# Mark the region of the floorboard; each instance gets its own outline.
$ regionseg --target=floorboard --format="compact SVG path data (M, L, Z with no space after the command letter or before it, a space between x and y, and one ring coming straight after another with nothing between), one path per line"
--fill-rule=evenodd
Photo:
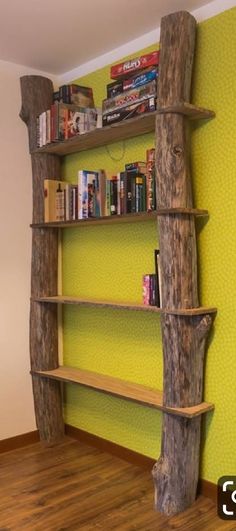
M104 530L131 531L135 530L152 531L174 530L185 531L236 531L236 522L224 522L217 517L215 504L210 500L200 496L190 509L179 515L169 518L153 510L153 487L151 473L92 447L87 446L67 437L61 444L54 447L44 447L39 443L0 455L0 531L77 531Z

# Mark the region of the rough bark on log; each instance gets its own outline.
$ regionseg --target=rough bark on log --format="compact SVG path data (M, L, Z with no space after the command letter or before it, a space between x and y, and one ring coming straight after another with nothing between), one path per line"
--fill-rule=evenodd
M163 404L173 407L185 407L198 404L202 401L203 385L203 365L206 339L212 322L212 315L190 317L164 314L161 318L164 366L163 377ZM163 414L163 423L161 456L154 467L153 472L155 491L155 507L167 515L173 515L187 508L195 500L199 469L199 460L201 425L201 417L189 420L169 414ZM197 254L194 216L187 214L168 215L168 213L158 218L160 257L160 265L162 280L162 299L164 308L191 308L199 306L197 278ZM191 184L188 141L189 135L187 118L180 114L157 114L156 123L156 163L158 208L184 207L189 208L193 207ZM195 21L191 15L185 12L178 12L163 18L161 24L161 49L159 75L158 102L160 107L171 106L182 101L189 101L195 38Z
M49 370L58 367L57 306L32 301L30 309L30 347L31 369ZM58 242L58 229L40 229L32 229L31 293L33 298L49 294L53 295L57 294ZM60 440L64 433L64 426L62 414L61 387L59 382L42 379L32 375L32 380L36 421L41 440L51 444ZM37 147L36 138L36 119L38 115L50 107L52 102L53 88L51 81L40 76L24 76L21 80L22 104L20 116L27 125L29 137L29 147L31 152ZM44 221L44 189L43 182L45 178L60 179L60 158L54 155L42 154L33 154L31 158L32 162L33 223L39 223Z

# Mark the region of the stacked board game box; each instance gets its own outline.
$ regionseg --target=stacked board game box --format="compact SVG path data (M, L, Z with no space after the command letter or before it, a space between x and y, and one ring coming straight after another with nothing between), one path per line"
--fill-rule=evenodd
M138 115L145 112L153 111L156 109L157 87L159 56L159 50L122 63L112 66L110 74L112 79L117 80L107 85L107 98L103 100L102 109L102 115L103 127Z

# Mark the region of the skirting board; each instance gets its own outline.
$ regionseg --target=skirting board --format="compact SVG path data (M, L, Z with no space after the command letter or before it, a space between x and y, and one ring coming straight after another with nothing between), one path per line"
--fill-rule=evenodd
M3 453L13 450L39 442L39 434L37 430L30 432L2 440L0 440L0 454Z
M108 440L104 439L100 437L87 432L75 427L65 424L65 434L68 436L88 445L93 446L97 448L102 451L109 453L140 467L151 470L155 462L155 459L143 455L139 453L121 446ZM206 480L200 478L198 485L198 493L210 499L216 503L217 499L217 485Z
M146 469L151 470L155 462L155 459L143 455L139 453L121 446L115 443L77 428L66 424L65 427L65 434L70 437L90 446L93 446L104 452L109 453L128 462ZM39 434L37 430L31 432L6 439L0 441L0 454L39 442ZM214 484L206 480L200 479L198 486L198 493L216 502L217 498L217 485Z

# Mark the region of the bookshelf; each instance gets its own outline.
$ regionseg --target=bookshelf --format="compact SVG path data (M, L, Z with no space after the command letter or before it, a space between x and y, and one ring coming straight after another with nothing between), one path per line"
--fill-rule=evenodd
M198 216L208 216L208 212L193 207L189 158L189 119L202 120L214 117L214 112L190 104L191 73L193 64L196 24L194 18L186 12L178 12L163 18L161 24L161 53L159 77L158 108L155 112L38 149L36 143L36 117L51 106L53 89L51 81L41 76L24 76L21 80L22 104L21 117L27 125L29 134L29 147L32 159L33 189L32 252L30 330L30 355L36 420L41 440L51 444L61 440L64 434L62 407L61 382L70 382L161 410L163 414L163 426L161 455L153 469L156 508L168 515L175 514L187 508L195 499L198 479L202 414L212 410L214 406L203 401L203 371L206 340L216 313L216 308L200 306L198 297L197 274L197 255L195 221ZM91 300L57 294L57 275L58 229L65 227L87 227L101 224L136 223L158 219L163 309L137 304ZM60 179L61 158L65 155L90 149L154 131L156 135L157 212L66 222L44 223L43 179ZM154 312L161 315L164 367L163 392L105 375L94 373L76 368L59 366L58 357L57 309L59 304L75 304L82 306L106 307L114 310Z

